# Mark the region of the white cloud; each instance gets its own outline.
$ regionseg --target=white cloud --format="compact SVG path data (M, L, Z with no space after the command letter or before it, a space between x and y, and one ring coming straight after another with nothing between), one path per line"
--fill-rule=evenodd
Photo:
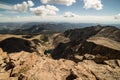
M113 24L117 24L118 23L119 25L120 21L120 18L119 20L115 20L114 17L115 16L82 16L70 18L71 17L66 18L63 16L39 16L41 17L35 16L25 16L27 17L23 16L25 17L20 16L19 18L15 16L16 17L2 17L0 18L0 22L65 22L80 23L98 23L105 24L103 23L107 24L105 23Z
M103 6L101 2L101 0L83 0L84 2L84 7L85 9L89 9L92 8L97 10L101 10Z
M19 17L21 16L16 16L17 19L21 18Z
M0 7L1 9L12 10L12 6L8 4L4 4L0 3Z
M28 7L30 7L34 6L34 3L31 1L25 2L25 1L21 4L17 4L13 6L13 9L20 12L24 12L27 11Z
M52 5L47 5L45 6L44 5L34 8L30 8L30 11L34 14L38 16L43 16L50 15L54 15L60 10L58 8Z
M76 17L79 16L71 12L65 12L64 15L64 17Z
M113 18L117 19L120 19L120 13Z
M69 6L76 2L76 0L42 0L40 1L44 4L60 4L64 5Z
M11 10L6 10L4 11L1 12L3 13L11 14L15 14L19 13L19 12Z
M2 14L0 14L0 17L4 15Z
M30 7L34 6L34 3L32 1L28 1L28 6Z

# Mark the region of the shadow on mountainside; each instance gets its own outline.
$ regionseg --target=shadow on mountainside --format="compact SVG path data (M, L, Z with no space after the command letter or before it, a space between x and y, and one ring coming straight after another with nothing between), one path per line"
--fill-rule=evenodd
M5 51L8 53L21 52L19 51L33 52L32 48L31 43L30 41L18 38L12 37L10 38L8 38L0 42L0 47Z
M83 56L83 59L87 59L85 57L85 54L89 54L89 57L91 57L91 55L95 56L95 58L93 58L94 61L100 63L104 61L104 60L115 59L120 59L120 51L116 50L103 46L95 44L91 42L84 41L84 42L75 41L73 42L65 43L61 43L54 49L52 55L51 53L52 57L52 58L56 59L60 59L62 58L72 60L76 62L76 60L77 60L75 56L77 55L82 56Z
M96 27L90 27L79 29L68 30L63 33L59 35L57 35L55 40L52 42L56 41L58 42L56 42L57 45L53 51L52 54L51 53L53 59L60 59L62 58L72 60L76 62L78 62L82 60L87 59L93 60L98 63L100 63L104 62L104 60L116 59L120 59L120 48L119 44L120 40L120 36L118 34L120 33L120 29L110 26L102 27L103 26L98 26ZM64 40L68 38L71 39L68 42L62 41L57 41L60 35L61 36L63 36L61 37L65 39ZM90 55L86 58L86 54ZM101 38L105 38L106 43L105 41L104 43L104 39ZM80 58L81 55L84 58ZM90 38L92 39L90 42ZM99 43L98 41L99 39ZM96 44L95 42L96 40ZM76 57L77 55L77 59Z

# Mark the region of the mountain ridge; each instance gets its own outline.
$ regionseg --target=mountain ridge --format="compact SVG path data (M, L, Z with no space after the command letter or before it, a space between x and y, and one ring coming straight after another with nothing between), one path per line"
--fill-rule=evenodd
M112 26L103 26L97 25L99 26L86 27L88 28L74 29L68 30L61 34L56 36L54 39L54 41L57 47L54 49L52 54L53 58L58 59L62 58L75 60L75 56L78 55L91 54L95 56L97 56L97 54L101 55L102 56L107 56L105 57L109 59L113 59L115 58L119 59L120 51L120 44L119 39L120 41L120 36L117 34L120 33L120 29L116 28ZM62 36L63 41L61 41L59 37ZM58 40L57 37L58 37L60 41L56 41ZM64 42L64 40L67 40L67 42Z

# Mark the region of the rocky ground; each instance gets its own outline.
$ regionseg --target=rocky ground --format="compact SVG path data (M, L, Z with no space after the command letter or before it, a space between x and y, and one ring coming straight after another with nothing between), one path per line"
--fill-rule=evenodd
M15 35L9 35L9 37L3 36L1 34L0 51L0 80L120 80L120 45L119 47L120 41L120 35L119 37L120 30L114 27L110 27L95 26L97 27L93 27L85 28L81 29L69 30L63 33L61 33L50 35L44 35L26 36L20 35L16 37Z
M57 60L55 60L47 56L39 56L35 53L30 53L22 51L22 52L10 54L8 55L4 52L1 49L0 51L0 71L0 80L119 80L120 78L120 61L119 59L111 60L107 60L106 59L105 64L98 64L94 62L96 61L90 60L84 60L80 62L76 63L70 60L61 59ZM87 57L92 57L90 56L89 56Z

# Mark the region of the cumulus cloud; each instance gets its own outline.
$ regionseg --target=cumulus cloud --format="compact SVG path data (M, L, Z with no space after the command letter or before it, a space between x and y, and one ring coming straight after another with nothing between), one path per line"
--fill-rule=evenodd
M117 19L120 19L120 13L113 18Z
M74 17L79 16L71 12L65 12L64 15L64 17Z
M25 12L28 8L29 7L35 6L33 5L35 4L31 1L25 2L25 1L21 4L17 4L13 6L13 9L20 12Z
M42 0L40 1L44 4L60 4L68 6L71 6L74 2L75 4L76 0Z
M84 7L85 9L89 9L92 8L97 10L101 10L103 6L101 2L101 0L83 0L84 2Z
M28 6L30 7L34 6L34 3L32 1L28 1Z
M54 15L60 10L58 8L52 5L47 5L45 6L44 5L34 8L30 8L30 11L34 14L38 16L43 16L50 15Z

